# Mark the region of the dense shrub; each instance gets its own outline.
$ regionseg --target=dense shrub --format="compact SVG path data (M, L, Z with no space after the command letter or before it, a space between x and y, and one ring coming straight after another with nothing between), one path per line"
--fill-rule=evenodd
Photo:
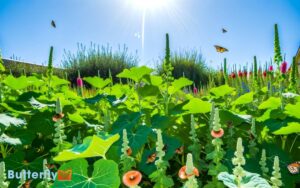
M183 76L183 75L194 82L196 86L203 85L207 85L209 80L209 75L211 72L205 64L205 61L201 53L198 52L194 50L195 51L188 51L177 53L172 54L170 59L171 63L174 68L172 72L175 78L179 78ZM162 63L158 64L157 69L158 73L161 74L162 72Z
M76 53L74 54L70 52L65 51L64 57L62 62L63 66L69 73L68 78L74 83L77 77L77 72L79 69L82 77L87 76L95 76L99 74L103 78L109 77L109 69L114 81L119 81L119 79L115 77L118 73L122 72L122 70L126 68L130 68L137 65L138 60L137 56L128 53L128 49L125 45L124 47L119 46L118 50L114 51L109 45L105 46L101 46L91 43L90 47L87 47L82 44L78 44L78 48Z

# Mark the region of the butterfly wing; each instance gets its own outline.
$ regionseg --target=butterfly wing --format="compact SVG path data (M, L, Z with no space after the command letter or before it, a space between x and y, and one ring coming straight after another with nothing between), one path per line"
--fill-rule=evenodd
M227 32L227 30L223 28L222 27L222 32L225 33Z
M291 174L298 174L299 172L300 165L300 161L292 163L287 166L288 169Z
M53 19L51 22L52 27L56 28L56 25Z
M221 53L229 51L228 50L228 49L218 45L214 45L214 47L215 47L217 52Z

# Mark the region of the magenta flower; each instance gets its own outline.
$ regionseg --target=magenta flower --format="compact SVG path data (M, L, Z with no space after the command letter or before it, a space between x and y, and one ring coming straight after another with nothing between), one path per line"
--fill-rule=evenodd
M281 65L280 68L281 73L284 74L287 72L287 62L284 61Z
M198 92L198 90L195 86L193 89L193 93L196 95Z
M273 66L271 64L269 67L269 71L272 72L273 70Z
M79 87L83 87L83 81L79 76L77 79L77 86Z

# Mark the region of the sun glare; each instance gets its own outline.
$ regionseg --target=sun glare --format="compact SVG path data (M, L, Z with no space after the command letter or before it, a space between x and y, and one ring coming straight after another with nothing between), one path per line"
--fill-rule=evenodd
M138 8L145 9L153 9L160 8L166 5L169 0L130 0L133 5Z

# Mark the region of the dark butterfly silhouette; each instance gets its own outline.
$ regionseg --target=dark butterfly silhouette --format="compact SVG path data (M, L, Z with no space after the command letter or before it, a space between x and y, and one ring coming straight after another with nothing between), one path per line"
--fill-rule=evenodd
M54 28L56 28L56 24L54 20L51 21L51 26Z
M218 45L214 45L214 47L215 47L217 52L221 53L226 52L228 52L228 49L224 47Z
M227 33L227 30L224 28L222 28L222 33Z

